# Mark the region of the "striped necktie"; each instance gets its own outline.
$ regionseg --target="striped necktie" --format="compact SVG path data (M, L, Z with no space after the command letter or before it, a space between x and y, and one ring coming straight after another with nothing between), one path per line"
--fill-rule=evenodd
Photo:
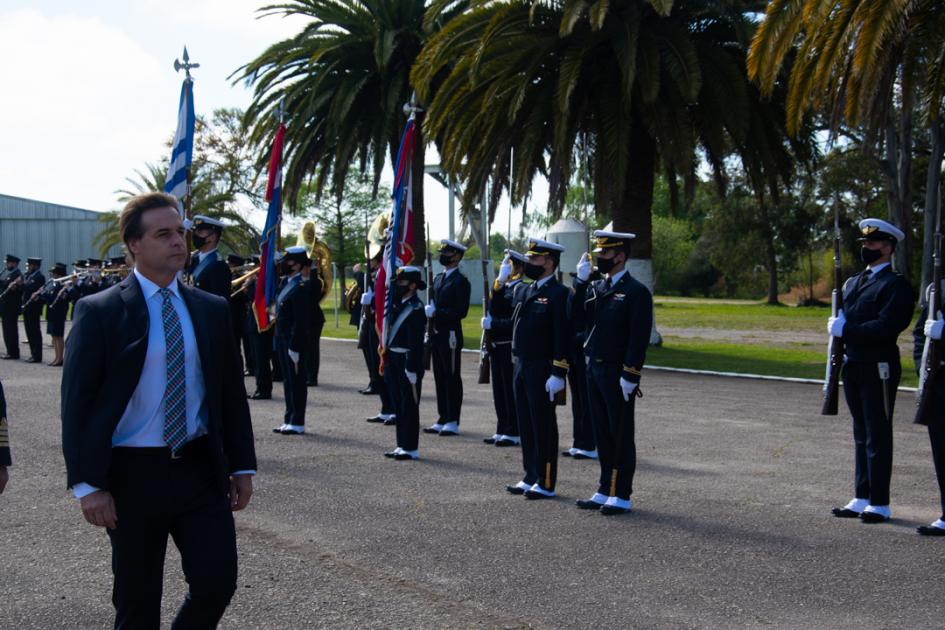
M186 397L183 336L179 318L171 300L171 290L162 287L159 292L162 298L162 318L166 347L166 370L167 380L164 398L165 419L163 433L165 443L175 455L179 452L187 437L186 426Z

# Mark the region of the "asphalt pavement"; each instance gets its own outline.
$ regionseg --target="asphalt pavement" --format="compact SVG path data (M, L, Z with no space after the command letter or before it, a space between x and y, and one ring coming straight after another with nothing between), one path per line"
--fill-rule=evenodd
M643 378L644 398L637 403L638 466L632 515L609 517L576 509L573 502L594 492L598 463L561 458L557 500L534 502L506 494L503 487L521 478L520 451L486 446L481 440L495 431L491 389L476 384L476 354L463 356L465 398L460 437L420 436L420 462L394 462L381 455L394 446L394 429L364 422L380 408L378 399L356 393L366 382L364 362L353 343L324 341L319 387L309 389L308 434L296 438L272 434L284 407L278 382L273 401L251 401L259 465L253 503L237 516L241 585L220 626L227 629L368 628L731 628L736 627L821 628L942 627L945 621L942 575L945 568L945 539L921 539L913 530L939 516L938 494L925 430L911 423L911 395L900 394L896 416L892 522L875 526L831 518L830 507L846 503L852 492L852 447L849 415L820 417L820 388L813 385L649 372ZM0 500L0 629L106 628L111 626L109 550L105 533L86 524L67 489L60 447L58 368L0 360L0 376L7 394L14 460L10 483ZM169 624L186 588L172 544L166 566L164 620ZM432 423L435 410L432 374L424 378L421 418ZM562 449L570 446L571 412L563 408L558 416Z

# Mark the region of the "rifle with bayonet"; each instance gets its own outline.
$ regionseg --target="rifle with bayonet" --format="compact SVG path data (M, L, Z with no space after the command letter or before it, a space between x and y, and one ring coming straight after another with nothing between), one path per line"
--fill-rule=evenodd
M831 335L828 342L828 347L825 380L823 387L823 398L822 415L838 415L839 388L840 372L843 364L844 344L842 337L836 337ZM834 287L831 298L831 317L837 317L843 303L841 257L841 240L839 224L839 203L835 202L834 215Z
M430 370L432 362L433 340L435 333L434 318L428 318L427 321L424 339L423 366L425 370ZM426 271L427 281L426 298L427 304L431 304L431 299L435 299L435 294L433 290L432 254L429 245L430 243L428 234L429 228L427 223L425 232L426 246Z
M479 372L478 384L490 384L491 360L489 349L492 342L492 336L490 330L483 329L481 334ZM484 257L482 261L483 287L483 315L488 317L490 308L490 295L488 278L489 276L489 261Z
M914 423L927 426L933 421L936 412L934 399L935 397L934 386L941 360L940 341L926 336L924 344L919 375ZM942 305L941 287L942 279L941 248L942 234L937 232L934 238L933 276L929 291L927 310L927 321L934 321L938 318Z

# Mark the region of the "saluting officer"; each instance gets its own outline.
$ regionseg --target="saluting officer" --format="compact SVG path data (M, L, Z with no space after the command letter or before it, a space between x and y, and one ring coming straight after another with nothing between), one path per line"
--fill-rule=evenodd
M47 333L51 338L54 351L54 359L47 365L55 367L62 366L64 354L64 335L66 315L69 305L66 295L68 289L58 282L52 281L67 276L67 267L65 263L58 262L49 270L52 278L44 287L40 298L46 306Z
M534 282L515 286L513 301L512 347L513 361L513 388L522 446L524 477L517 483L506 487L507 491L531 499L542 499L555 497L558 448L558 432L555 408L555 396L564 389L568 368L569 344L567 314L568 289L558 282L555 275L564 247L538 238L531 238L523 274Z
M426 316L432 319L434 330L432 360L437 402L438 420L431 426L424 429L424 433L437 433L441 436L453 436L459 433L460 416L463 396L461 373L461 356L463 344L462 321L468 313L471 289L468 279L457 269L467 248L458 242L443 238L439 252L439 261L445 269L434 278L430 302L425 308Z
M205 291L229 299L232 276L228 265L218 255L217 250L224 226L224 222L202 215L196 215L192 223L192 241L197 250L192 253L190 265L188 271L194 286Z
M2 358L9 360L20 359L18 322L20 312L23 278L22 272L19 268L20 258L11 254L6 254L5 261L5 269L0 275L0 320L2 320L2 331L6 352Z
M29 345L31 356L25 360L29 363L42 363L42 334L40 323L43 308L43 304L39 296L46 281L41 269L42 259L32 257L27 259L27 271L24 277L22 297L22 308L24 328Z
M927 526L918 526L917 531L920 535L931 536L945 536L945 371L940 367L936 374L935 381L929 384L934 390L934 404L935 416L928 426L933 462L939 488L942 516ZM915 364L918 369L922 369L922 357L926 336L940 342L945 328L945 322L940 311L937 318L928 322L929 294L931 283L926 290L924 305L913 331ZM945 288L944 279L939 291Z
M866 523L884 522L891 518L889 490L893 455L893 439L892 422L896 395L901 376L900 355L897 340L900 333L907 328L912 318L915 299L914 293L908 282L891 268L891 259L897 243L904 238L903 232L894 225L880 219L870 218L860 222L862 247L859 258L868 268L846 281L843 288L843 307L836 316L828 319L828 334L844 338L845 360L842 372L845 397L852 416L855 451L855 474L854 497L844 508L832 508L833 515L840 518L859 518Z
M513 304L515 288L521 284L526 257L515 250L506 250L506 255L500 266L494 285L488 313L482 319L482 329L491 331L491 344L489 350L493 396L497 419L496 431L494 435L483 439L484 443L503 448L520 444L520 436L513 391L512 332Z
M275 333L275 350L280 362L284 388L286 408L284 424L272 431L286 435L297 435L305 432L305 409L307 398L305 367L311 316L310 292L301 272L302 268L311 264L305 246L295 246L287 249L282 263L287 273L287 278L277 298Z
M393 399L396 416L396 448L384 455L397 460L414 460L419 458L418 446L419 434L419 406L423 373L423 345L426 319L423 304L416 292L426 288L421 269L410 265L397 270L392 287L393 311L391 315L388 348L388 362L383 375Z
M641 396L639 385L652 325L653 299L648 289L630 275L626 267L634 234L621 232L595 231L597 266L605 278L590 283L591 265L589 256L584 254L579 262L572 308L581 314L586 327L585 355L587 364L587 384L601 471L597 490L590 499L577 501L578 508L599 509L602 514L609 515L628 513L632 508L632 487L636 464L635 429L635 398Z

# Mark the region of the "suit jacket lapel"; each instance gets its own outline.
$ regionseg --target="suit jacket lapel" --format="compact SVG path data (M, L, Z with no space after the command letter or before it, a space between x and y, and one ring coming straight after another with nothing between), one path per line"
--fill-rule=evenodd
M602 298L608 297L615 293L615 292L619 290L623 290L625 284L628 280L630 276L628 272L623 274L617 283L611 285L607 291L603 292L600 296Z
M207 327L209 323L209 317L204 313L201 305L196 299L192 288L179 282L178 287L186 305L193 325L202 369L205 375L210 365L210 361L212 354L209 346L210 342L209 331Z
M139 373L143 367L148 345L149 318L147 306L140 285L133 273L119 284L121 297L128 315L129 333L131 337L131 343L124 350L129 353L133 363L135 373Z

